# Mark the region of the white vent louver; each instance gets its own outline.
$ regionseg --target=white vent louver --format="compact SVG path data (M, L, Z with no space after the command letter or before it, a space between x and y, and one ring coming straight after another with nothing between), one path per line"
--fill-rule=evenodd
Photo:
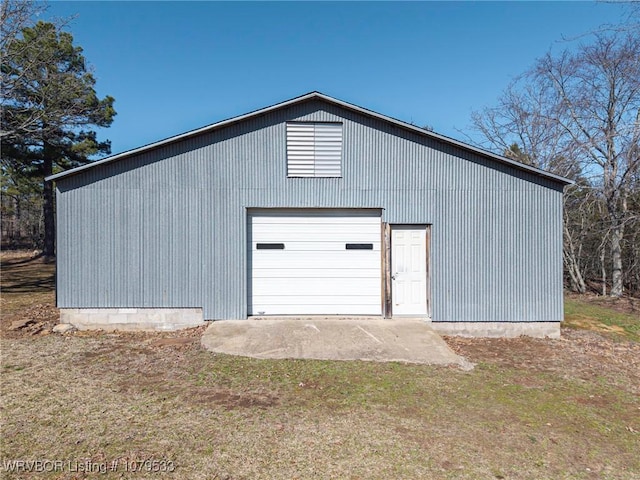
M342 124L334 123L287 123L287 164L289 177L341 177L342 140Z

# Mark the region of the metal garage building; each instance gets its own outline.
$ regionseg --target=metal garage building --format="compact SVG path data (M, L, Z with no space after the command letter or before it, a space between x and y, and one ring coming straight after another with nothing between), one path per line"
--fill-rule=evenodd
M562 191L568 180L322 94L315 92L55 175L57 198L57 301L64 320L82 327L94 326L171 328L214 319L240 319L255 315L369 315L390 317L404 315L426 318L439 330L455 333L556 335L563 315L562 284Z

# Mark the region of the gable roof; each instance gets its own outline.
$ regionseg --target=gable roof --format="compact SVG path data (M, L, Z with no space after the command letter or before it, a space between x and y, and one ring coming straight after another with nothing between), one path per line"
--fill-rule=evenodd
M438 141L447 144L451 145L513 167L566 185L573 184L572 180L510 159L454 139L410 124L402 121L329 96L316 91L264 108L193 130L149 144L117 154L65 171L46 177L46 181L58 180L104 164L122 160L131 156L215 130L286 107L312 100L319 100L389 123L393 125Z

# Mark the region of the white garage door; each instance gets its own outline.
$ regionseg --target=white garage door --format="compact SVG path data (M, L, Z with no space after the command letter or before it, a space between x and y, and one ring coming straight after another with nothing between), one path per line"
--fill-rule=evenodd
M314 211L304 210L300 211L266 211L254 212L249 215L249 268L250 286L248 311L250 315L313 315L318 314L335 315L379 315L381 311L381 254L380 250L381 228L380 211L322 210Z

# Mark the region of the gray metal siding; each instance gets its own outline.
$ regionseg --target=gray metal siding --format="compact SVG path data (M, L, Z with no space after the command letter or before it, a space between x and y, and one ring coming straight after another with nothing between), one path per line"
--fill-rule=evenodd
M402 224L432 224L432 312L434 321L558 321L562 319L561 184L408 131L386 122L319 101L310 101L152 150L118 162L108 163L58 181L58 306L66 308L116 307L202 307L206 319L246 317L246 208L383 208L383 222ZM286 121L343 122L343 178L287 178Z

